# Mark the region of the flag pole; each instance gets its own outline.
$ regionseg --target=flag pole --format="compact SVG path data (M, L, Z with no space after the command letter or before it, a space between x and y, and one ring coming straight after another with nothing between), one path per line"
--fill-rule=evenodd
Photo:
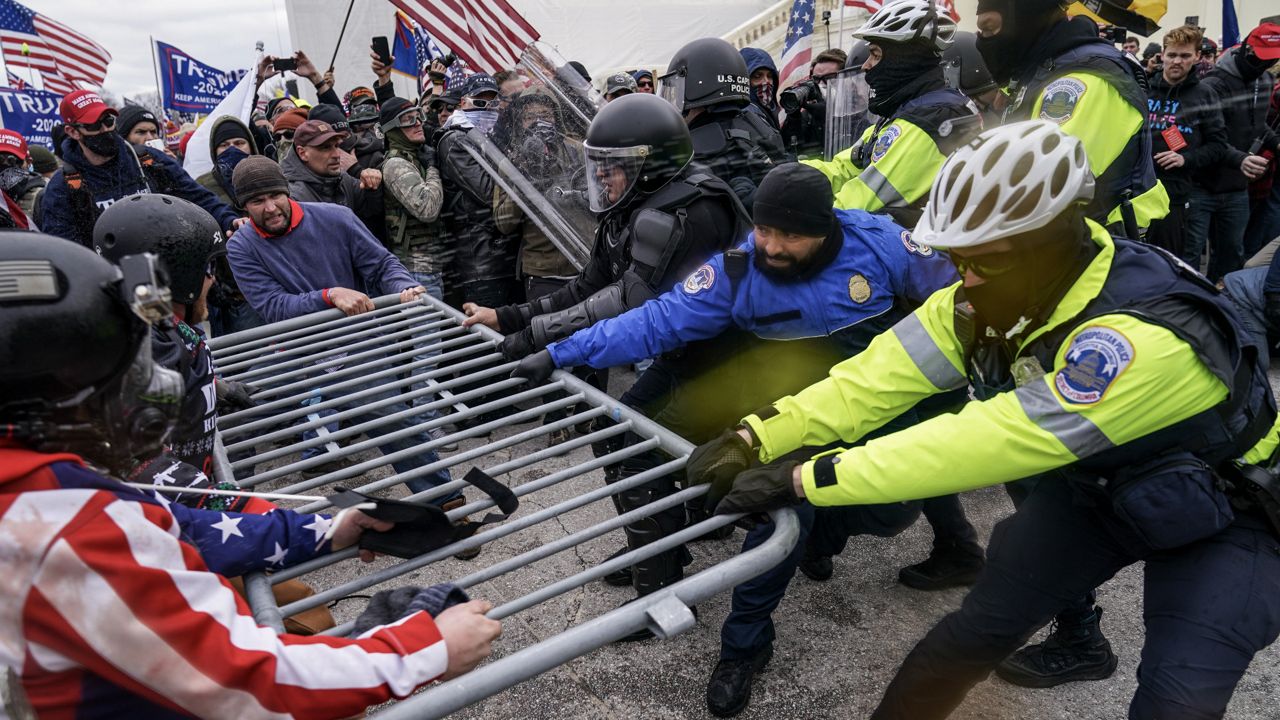
M160 105L161 115L167 117L165 114L165 100L160 80L158 60L158 54L156 51L156 44L153 36L149 35L149 39L153 58L153 71L156 85L158 101Z
M843 49L845 27L844 23L845 17L845 11L847 3L843 0L840 0L839 24L838 33L838 43L837 47Z
M329 72L333 71L337 56L354 4L355 0L350 0L337 42L328 67Z

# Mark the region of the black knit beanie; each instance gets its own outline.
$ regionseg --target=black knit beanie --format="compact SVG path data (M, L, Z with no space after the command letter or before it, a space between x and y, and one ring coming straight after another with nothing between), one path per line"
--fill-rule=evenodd
M212 141L212 145L216 148L224 142L232 139L239 138L248 141L250 137L246 128L238 122L228 121L223 121L218 124L213 134Z
M831 229L834 216L832 208L834 200L830 181L817 169L798 163L786 163L776 167L768 173L759 185L755 195L753 210L754 224L772 227L786 232L813 237L826 237Z
M148 122L154 124L157 130L163 133L163 126L152 112L143 107L135 105L127 105L120 112L117 123L117 133L122 137L127 137L134 127L141 122Z

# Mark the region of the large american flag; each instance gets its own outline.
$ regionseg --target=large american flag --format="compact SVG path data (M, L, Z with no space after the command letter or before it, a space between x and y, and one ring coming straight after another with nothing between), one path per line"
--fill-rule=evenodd
M863 9L870 13L874 13L882 8L885 4L891 4L893 0L889 0L889 2L882 2L882 0L844 0L844 5L848 7L854 7ZM945 12L953 20L958 22L960 17L953 4L953 0L937 0L937 5L940 11Z
M103 47L84 35L13 0L0 0L0 54L8 67L25 67L39 72L43 76L45 89L65 93L78 89L75 83L80 81L99 86L104 82L111 56Z
M420 26L429 30L436 39L449 48L474 71L493 73L514 67L524 49L541 36L506 0L391 0L392 4L409 16Z
M814 0L795 0L791 12L782 54L779 87L786 89L807 77L812 56L812 42L814 23Z

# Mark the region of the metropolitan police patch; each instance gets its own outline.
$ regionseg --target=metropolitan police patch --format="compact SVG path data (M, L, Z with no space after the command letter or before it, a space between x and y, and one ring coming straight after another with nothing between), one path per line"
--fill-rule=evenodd
M931 257L934 253L933 247L917 243L913 240L911 232L907 230L903 230L901 234L901 240L908 251L916 255L924 257Z
M892 144L901 134L901 128L896 125L891 125L877 137L872 150L871 158L871 162L875 162L885 155L887 151Z
M1133 345L1121 332L1105 326L1090 326L1079 332L1072 341L1065 356L1066 365L1055 375L1054 382L1055 388L1064 401L1071 404L1082 405L1094 404L1102 400L1110 386L1130 364L1134 355Z
M683 283L683 289L687 294L694 295L711 288L715 281L715 270L710 264L704 264L692 273Z
M1066 77L1054 81L1047 86L1044 92L1039 118L1060 124L1070 119L1077 104L1087 89L1084 83L1076 78Z

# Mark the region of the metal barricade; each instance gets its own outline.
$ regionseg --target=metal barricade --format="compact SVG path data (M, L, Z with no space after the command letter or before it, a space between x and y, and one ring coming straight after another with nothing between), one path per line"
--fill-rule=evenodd
M506 361L495 348L501 336L484 327L461 328L462 314L430 296L402 305L396 295L376 299L374 311L348 318L334 309L210 340L219 374L256 386L257 407L220 417L214 469L218 480L232 480L249 489L315 497L314 489L338 483L371 494L450 468L456 478L475 466L498 479L591 444L632 434L640 439L602 455L510 487L518 498L535 498L535 493L576 480L582 492L545 508L525 503L511 518L465 539L408 560L372 567L346 562L341 579L327 587L312 574L357 556L354 547L278 571L246 577L246 594L258 622L283 632L283 618L420 571L438 561L530 529L682 468L691 444L571 374L558 370L548 382L534 387L508 376L516 363ZM773 513L775 532L766 542L666 588L496 659L461 677L435 685L378 714L390 718L440 718L643 628L667 639L696 623L690 606L768 570L790 553L799 537L797 515L790 509ZM465 590L536 563L641 519L705 494L706 486L696 486L628 512L505 557L486 551L473 572L447 579ZM735 521L738 516L716 516L663 539L565 577L555 578L491 610L489 618L504 619ZM525 423L530 426L374 481L364 473L459 441L485 439L490 431ZM655 449L677 459L606 485L598 470ZM271 585L301 576L318 588L314 595L278 608ZM586 433L544 449L528 450L521 445L600 418ZM407 500L424 502L447 496L467 486L461 479L409 495ZM447 513L455 521L495 506L484 496ZM324 468L325 463L383 446L382 455L344 467ZM316 513L331 506L327 501L310 501L294 509ZM348 622L325 633L345 636L352 627ZM298 452L320 448L317 457L298 459ZM458 426L452 434L430 433L449 424ZM299 481L294 474L305 469L315 476ZM498 461L493 454L512 450L510 459ZM549 412L562 417L537 424Z

